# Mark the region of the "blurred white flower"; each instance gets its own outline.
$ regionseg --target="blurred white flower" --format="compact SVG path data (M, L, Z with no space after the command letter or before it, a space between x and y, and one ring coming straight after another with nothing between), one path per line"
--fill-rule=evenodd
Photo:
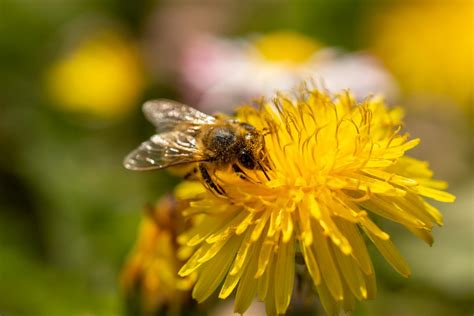
M333 92L349 89L354 93L356 98L361 99L371 94L380 94L391 100L397 96L397 87L392 77L374 57L364 53L344 53L332 48L325 48L312 39L297 33L287 32L277 32L266 35L255 37L248 40L241 39L233 40L209 36L200 36L191 41L184 50L183 58L180 64L180 72L184 85L184 96L188 102L210 112L215 111L227 112L236 105L260 96L272 96L276 91L291 89L303 80L312 81L321 87Z

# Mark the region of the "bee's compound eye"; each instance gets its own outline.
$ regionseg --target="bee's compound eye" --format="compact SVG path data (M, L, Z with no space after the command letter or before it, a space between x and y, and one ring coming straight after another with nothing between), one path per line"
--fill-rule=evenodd
M254 169L255 167L255 161L252 154L249 152L245 150L241 152L240 152L238 160L241 165L245 168L250 169Z

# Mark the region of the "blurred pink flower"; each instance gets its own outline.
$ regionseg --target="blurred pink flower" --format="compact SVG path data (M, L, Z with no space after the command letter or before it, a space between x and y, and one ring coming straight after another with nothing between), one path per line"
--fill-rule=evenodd
M273 38L271 43L279 56L267 56L269 47L265 42L267 52L262 52L256 42L265 36L254 38L250 40L238 39L234 40L214 37L210 35L202 35L192 40L184 48L179 70L183 83L183 93L186 101L208 112L219 111L228 112L236 105L263 95L269 97L279 90L288 90L305 80L314 82L319 86L333 92L349 89L353 92L356 98L361 99L371 94L380 94L393 101L397 94L397 87L392 77L375 58L365 53L344 53L335 49L322 47L316 42L296 33L284 32L285 41L292 41L285 46L280 38L276 42ZM303 59L298 51L302 49L298 45L303 46L307 53L309 44L313 45L314 50L308 58ZM299 38L297 40L291 39L292 35ZM284 60L284 54L288 54L288 58ZM276 35L265 35L269 37Z

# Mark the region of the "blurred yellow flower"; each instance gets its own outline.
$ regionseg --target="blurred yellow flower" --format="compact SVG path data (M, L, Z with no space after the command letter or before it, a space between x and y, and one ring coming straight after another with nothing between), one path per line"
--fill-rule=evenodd
M320 44L311 38L295 32L287 31L279 31L277 32L270 33L255 39L254 46L261 55L261 57L268 61L277 62L285 62L293 64L301 64L306 62L313 57L316 52L323 47Z
M60 106L68 110L96 115L102 117L116 117L129 111L137 105L144 86L144 74L137 48L122 36L113 32L103 32L81 41L75 49L58 60L48 70L46 76L46 87L52 99Z
M161 309L178 312L190 298L189 291L194 282L193 275L182 279L176 274L183 263L180 256L186 256L187 249L183 247L179 253L176 241L176 235L184 228L184 223L180 213L181 207L175 199L166 196L159 201L154 208L150 208L142 219L136 243L122 271L121 278L121 283L127 295L132 296L139 295L143 315L149 315L154 314Z
M474 3L470 0L458 0L454 1L403 1L393 7L388 7L386 12L377 12L369 25L371 36L373 40L373 49L376 54L381 57L406 90L411 93L449 97L458 104L466 108L473 99L473 84L474 80L473 63L473 53L474 42L473 19Z
M424 199L429 198L444 202L454 202L454 196L443 191L446 183L431 179L432 173L428 168L427 163L405 156L405 152L419 144L419 139L409 140L407 135L400 132L403 114L400 108L388 109L381 98L375 98L359 103L348 93L330 95L323 91L302 89L293 96L280 94L274 99L273 104L263 101L259 110L252 107L238 108L237 118L269 133L264 137L269 167L268 181L261 171L246 171L251 181L245 180L234 173L216 171L216 181L226 191L226 196L217 196L207 191L200 183L184 182L176 191L177 197L190 203L183 213L186 217L197 216L201 221L177 239L182 244L195 247L196 251L179 271L181 276L198 275L191 295L200 302L206 300L220 286L219 297L225 299L236 289L234 312L244 313L256 296L265 303L268 315L284 314L288 308L294 287L295 267L295 255L300 254L319 294L321 302L328 314L337 315L342 310L352 310L356 301L375 297L376 287L374 270L361 232L365 234L397 272L406 277L410 276L410 269L392 242L389 235L373 221L373 217L382 217L405 226L408 230L428 243L432 243L431 230L434 224L442 225L442 214Z

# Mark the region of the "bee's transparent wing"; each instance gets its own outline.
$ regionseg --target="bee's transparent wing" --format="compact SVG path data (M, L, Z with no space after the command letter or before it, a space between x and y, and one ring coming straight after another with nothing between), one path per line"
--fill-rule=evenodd
M163 99L147 101L143 106L143 111L145 116L156 128L158 133L175 130L186 130L192 134L193 132L198 130L200 125L213 124L216 119L193 108L181 103L175 101Z
M142 143L138 148L133 151L125 158L123 163L126 168L132 170L146 170L159 169L177 165L201 161L205 160L201 150L199 150L197 140L191 135L178 131L172 131L154 135L148 140Z

